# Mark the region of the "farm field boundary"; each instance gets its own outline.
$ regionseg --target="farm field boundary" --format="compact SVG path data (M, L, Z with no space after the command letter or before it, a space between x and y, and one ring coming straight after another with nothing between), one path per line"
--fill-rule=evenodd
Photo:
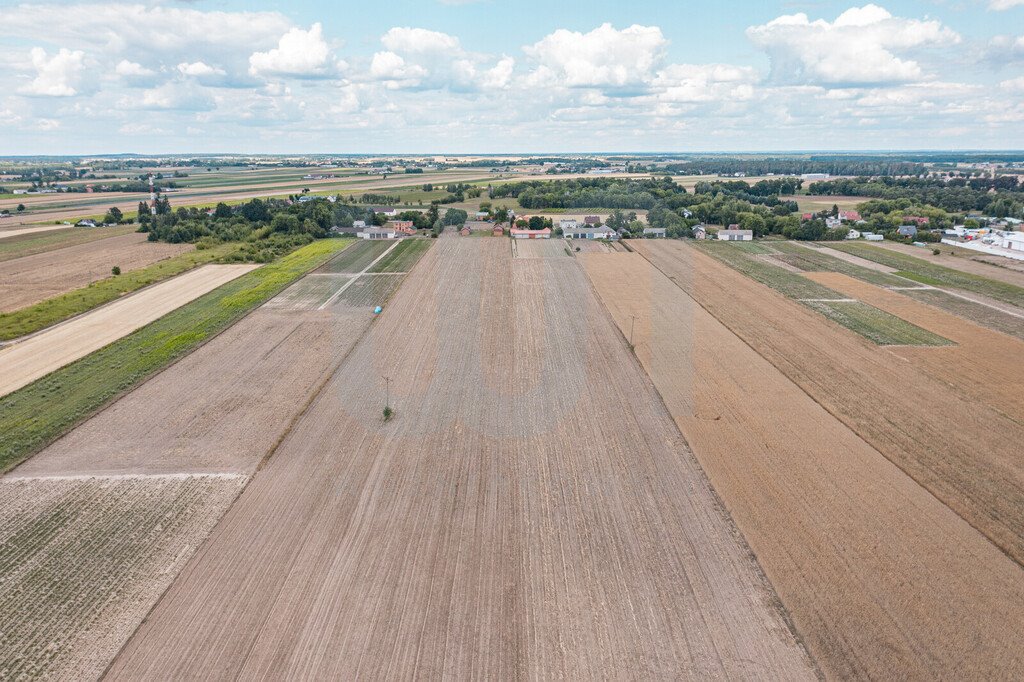
M331 239L312 243L276 261L245 274L125 337L19 390L0 398L0 471L7 470L157 371L190 352L228 327L310 270L317 267L352 242L348 240Z
M0 341L7 341L28 335L87 312L132 293L166 280L203 265L220 261L240 249L238 244L224 244L207 249L186 252L137 269L127 271L118 276L108 276L78 289L64 293L12 312L0 313Z
M985 538L823 408L639 254L579 255L590 280L625 338L632 340L635 353L778 593L804 642L829 678L937 677L954 668L967 677L1006 674L1006 654L1024 644L1019 625L1024 602L1023 571ZM695 279L706 274L698 267L688 276Z
M1019 455L1019 443L1024 441L1024 429L1019 423L968 398L949 385L838 326L823 324L820 317L683 242L653 240L632 245L715 317L820 404L1019 563L1024 562L1024 466Z
M49 234L33 235L26 235L0 240L0 262L44 252L131 233L136 231L137 227L133 225L125 225L116 227L86 228L70 229Z
M187 303L257 267L253 265L208 265L165 282L26 339L0 349L0 396L6 395L66 365L108 345Z
M413 677L426 674L463 678L595 677L609 670L643 670L653 677L742 676L813 679L816 672L784 621L775 598L650 383L627 350L574 261L516 260L500 240L440 239L343 363L114 661L108 678L191 677L215 666L224 676L290 678ZM384 368L389 374L394 417L386 423L381 416Z

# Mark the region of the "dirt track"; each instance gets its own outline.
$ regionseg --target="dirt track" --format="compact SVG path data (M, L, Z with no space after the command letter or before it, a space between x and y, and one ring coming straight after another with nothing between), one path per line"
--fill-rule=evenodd
M111 268L116 265L124 272L146 266L163 259L191 250L193 245L148 242L144 233L133 233L0 262L0 312L9 312L87 285L94 281L111 276Z
M440 239L423 261L114 662L110 678L169 677L369 678L704 677L810 678L814 674L776 609L771 592L654 391L571 259L514 259L502 239ZM396 417L384 425L382 372L389 374Z
M257 267L253 265L207 265L138 292L21 341L0 349L0 395L5 395L120 338L229 281Z
M1020 456L1020 443L1024 442L1024 426L963 395L959 390L819 316L682 242L651 240L634 246L719 320L836 417L1019 562L1024 561L1024 464Z
M625 336L632 332L637 355L759 560L816 660L831 678L979 678L1021 674L1024 661L1012 659L1024 644L1024 572L977 532L825 410L637 254L583 255L586 270ZM692 277L711 275L697 270Z

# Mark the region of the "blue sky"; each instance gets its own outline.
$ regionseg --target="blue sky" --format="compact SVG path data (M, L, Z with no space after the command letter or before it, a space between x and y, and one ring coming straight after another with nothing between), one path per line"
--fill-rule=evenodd
M0 0L0 154L169 153L210 152L277 153L458 153L636 151L723 151L1024 148L1024 0L896 0L873 3L776 1L688 2L657 1L409 0L336 4L299 0L285 4L229 1L16 3Z

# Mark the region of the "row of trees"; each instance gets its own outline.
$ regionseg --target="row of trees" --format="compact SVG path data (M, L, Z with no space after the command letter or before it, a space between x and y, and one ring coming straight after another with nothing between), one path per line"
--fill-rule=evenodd
M853 196L874 197L889 200L905 199L917 204L934 206L949 212L979 211L991 216L1024 218L1024 185L1020 184L1015 176L999 176L995 178L954 178L948 181L937 178L877 178L871 177L833 180L812 183L808 188L809 194L831 196Z

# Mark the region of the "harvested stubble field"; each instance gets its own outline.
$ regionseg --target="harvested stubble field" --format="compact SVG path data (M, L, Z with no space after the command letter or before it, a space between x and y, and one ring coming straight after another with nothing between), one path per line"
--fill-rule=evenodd
M955 387L974 400L1024 423L1024 363L1007 360L1024 357L1024 342L976 325L943 311L906 297L903 292L888 291L838 273L815 273L807 275L817 281L955 341L958 346L941 349L927 349L904 347L891 349L897 355L909 359L933 376ZM1024 332L1024 319L1017 319L1019 329Z
M639 242L634 247L720 321L827 410L1020 563L1024 560L1024 464L1020 457L1020 443L1024 441L1023 425L961 394L958 389L837 326L680 241Z
M844 295L803 276L805 269L822 267L820 261L831 257L809 253L805 259L801 250L791 254L782 250L783 244L771 244L709 241L697 243L699 248L734 269L800 303L823 316L879 345L918 345L937 346L950 344L948 340L900 318L862 302L850 299ZM829 260L841 270L854 270L872 280L887 275L852 265L836 259ZM790 262L772 262L789 257ZM897 278L892 278L897 281L910 282Z
M372 308L376 306L385 304L401 283L404 278L404 274L377 274L367 273L361 275L346 288L336 300L354 307Z
M0 679L97 679L149 609L238 494L245 479L240 476L133 476L116 478L0 478Z
M0 396L10 393L129 334L173 310L254 269L256 265L207 265L91 312L0 350Z
M570 256L569 248L564 240L544 240L510 239L512 256L521 259L550 258L558 258Z
M515 260L501 240L440 240L278 448L114 662L109 678L170 677L374 678L428 676L521 678L602 676L812 678L815 672L778 611L773 594L649 383L573 261ZM395 418L382 423L383 373L390 375Z
M117 266L124 272L149 265L192 249L193 245L146 242L147 234L131 233L0 262L0 312L14 311L37 302L87 285L94 281L110 277L112 267Z
M413 238L403 238L394 249L368 269L369 273L402 273L411 268L434 242L433 240Z
M1024 662L1014 657L1024 644L1024 574L1017 564L834 417L638 254L583 255L581 261L624 336L632 334L636 353L781 598L798 631L827 676L837 678L989 678L1022 674ZM712 276L697 260L685 274L688 282Z
M267 308L299 309L316 310L326 303L350 280L352 276L330 273L318 273L310 274L284 291L266 304Z
M903 276L930 285L949 287L980 294L1024 309L1024 287L996 279L987 269L984 276L946 266L946 260L940 264L901 252L868 244L854 243L831 243L833 248L895 268Z
M392 247L397 247L397 243L391 240L361 240L348 248L336 257L319 268L315 273L354 274L363 271L375 260Z

